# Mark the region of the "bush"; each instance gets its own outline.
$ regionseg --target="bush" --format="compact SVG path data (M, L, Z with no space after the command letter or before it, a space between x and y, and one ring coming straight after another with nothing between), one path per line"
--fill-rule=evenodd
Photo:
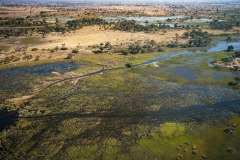
M222 58L221 61L226 62L230 62L232 59L228 57L224 58Z
M93 53L98 54L104 53L103 52L103 50L95 50L97 51L93 51Z
M136 54L140 52L141 50L141 46L138 44L131 44L128 49L131 54Z
M240 82L240 77L236 77L234 78L236 82Z
M78 53L80 52L76 49L72 50L72 53Z
M20 58L17 58L13 59L13 62L16 62L20 60Z
M240 51L236 51L233 55L233 57L238 58L240 58Z
M29 60L33 58L33 56L31 55L25 55L23 58L23 60Z
M6 64L10 63L12 60L10 57L6 57L5 59L1 61L1 63Z
M226 40L227 41L232 41L232 38L228 36Z
M125 67L131 68L134 66L130 63L128 63L124 65L127 66Z
M37 51L38 49L39 48L34 48L30 51Z
M75 55L76 54L71 53L67 55L69 56L66 57L66 59L73 59Z
M61 50L67 50L69 48L65 47L62 47Z
M229 45L226 51L229 52L234 50L234 48L231 44L230 47Z
M157 51L158 52L164 52L166 50L162 48L158 48Z
M37 61L41 58L40 57L38 54L35 59L35 61Z
M235 82L229 82L228 85L231 86L236 86L238 84Z
M128 55L129 54L128 51L121 51L122 55Z

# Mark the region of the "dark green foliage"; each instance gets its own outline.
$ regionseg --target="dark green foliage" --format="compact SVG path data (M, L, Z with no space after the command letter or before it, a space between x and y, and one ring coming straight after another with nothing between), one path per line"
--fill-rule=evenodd
M99 49L100 50L93 51L93 53L98 54L104 53L103 52L103 50Z
M7 64L11 62L13 60L9 57L6 57L6 58L0 61L1 64Z
M228 62L232 61L232 58L231 57L225 57L227 58L223 58L220 60L224 62Z
M211 39L209 34L207 33L209 32L202 32L201 30L195 31L197 30L192 30L194 31L190 32L190 37L193 39L189 40L189 47L205 47L209 45L211 43L212 39Z
M234 50L234 48L231 44L230 47L229 45L226 51L229 52Z
M210 25L211 29L220 30L229 30L233 28L232 24L224 22L218 22L216 23L210 23Z
M168 46L166 47L171 48L175 48L179 46L175 43L171 43L166 45Z
M35 48L31 49L31 51L37 51L38 49L39 48Z
M240 51L236 51L233 55L234 58L240 58Z
M21 59L14 56L9 56L11 57L7 57L2 60L0 60L0 64L7 64L11 62L15 62L20 60Z
M6 37L7 38L11 36L19 36L32 35L33 31L44 35L51 32L60 32L65 33L73 30L82 28L84 26L98 25L109 24L105 20L97 18L86 18L70 21L67 22L65 27L62 27L58 25L49 25L46 20L46 19L35 21L30 20L32 19L16 18L0 18L0 26L11 27L13 28L3 28L0 32L0 36ZM26 27L24 28L21 27Z
M78 53L80 52L76 49L72 50L72 53Z
M63 50L67 50L69 48L65 47L63 47L59 49Z
M140 53L141 50L141 46L138 44L131 44L128 49L128 50L131 54L135 54Z
M159 52L163 52L164 50L162 47L153 40L145 42L143 45L141 45L138 43L130 44L128 47L127 52L126 50L127 54L129 52L131 54L146 53Z
M228 36L226 40L227 41L232 41L232 38Z
M129 53L130 52L124 50L120 52L123 54L121 55L128 55Z
M75 20L71 21L68 21L67 24L69 28L74 30L77 29L82 28L84 26L101 25L107 24L109 23L104 20L99 18L84 18L82 19Z
M228 85L231 86L235 86L238 85L234 82L229 82Z
M33 58L33 56L31 55L26 55L21 59L25 60L29 60Z
M145 26L138 24L136 21L132 20L128 21L130 20L123 20L116 22L113 28L115 30L128 31L133 32L150 31L156 31L163 28L169 28L169 26L164 24L159 23L159 25L158 26L153 24Z
M125 67L131 68L134 66L130 63L128 63L124 65L127 66Z
M227 22L220 22L216 20L210 23L210 27L211 29L220 30L229 30L233 28L234 24L235 23Z
M137 22L133 20L130 21L126 20L121 20L123 21L118 21L115 25L113 29L117 30L128 31L146 31L146 26L141 25L137 24Z
M236 82L240 82L240 77L236 77L234 78Z
M238 85L240 81L240 77L235 77L234 80L236 81L232 82L229 82L228 85L231 86L237 86Z
M182 38L186 39L190 36L189 32L185 32L182 37Z

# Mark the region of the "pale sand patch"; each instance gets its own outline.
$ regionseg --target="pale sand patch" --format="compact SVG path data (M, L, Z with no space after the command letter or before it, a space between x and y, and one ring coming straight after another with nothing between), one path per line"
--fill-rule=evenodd
M11 103L12 104L20 104L28 101L33 97L35 96L33 95L26 95L28 96L24 96L17 98L8 99L7 101Z
M102 30L97 26L93 26L95 27L84 27L83 29L75 31L75 32L64 35L58 34L51 34L46 37L46 43L32 46L31 48L35 47L41 49L49 49L53 48L57 46L60 47L64 44L69 48L75 48L79 43L81 47L86 47L94 45L99 45L100 43L109 42L113 45L119 45L122 43L128 43L140 40L141 41L150 40L154 40L157 42L168 43L175 40L175 35L176 33L180 35L180 36L186 31L184 30L169 30L164 35L162 31L161 31L154 33L147 33L141 32L133 33L120 31L108 30Z

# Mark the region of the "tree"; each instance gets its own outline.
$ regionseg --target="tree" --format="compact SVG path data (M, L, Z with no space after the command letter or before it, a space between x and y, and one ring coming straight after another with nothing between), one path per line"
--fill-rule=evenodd
M131 44L128 49L131 54L136 54L140 52L141 50L141 48L139 44Z
M76 49L72 50L72 53L78 53L80 52Z
M228 36L226 40L227 41L232 41L232 38Z
M59 49L59 47L57 46L53 49L57 52Z
M189 32L185 32L182 37L182 38L187 39L189 36Z
M240 58L240 51L236 51L233 55L234 58Z
M178 24L176 22L174 25L174 28L178 28Z
M130 63L128 63L124 65L129 68L133 67L134 66Z
M234 50L234 48L231 44L230 47L229 45L226 51L229 52Z

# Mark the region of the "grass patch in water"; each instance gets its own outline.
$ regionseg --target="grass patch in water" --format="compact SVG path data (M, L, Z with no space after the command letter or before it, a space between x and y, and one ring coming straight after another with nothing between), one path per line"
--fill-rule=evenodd
M185 126L180 124L172 123L165 123L161 125L159 129L162 135L168 137L173 137L177 136L182 135L185 133Z
M194 79L194 83L196 83L202 85L212 85L217 84L217 82L213 77L207 76L197 76L195 80Z
M149 76L149 78L151 78L162 81L168 81L168 78L164 77L157 76L153 75Z

